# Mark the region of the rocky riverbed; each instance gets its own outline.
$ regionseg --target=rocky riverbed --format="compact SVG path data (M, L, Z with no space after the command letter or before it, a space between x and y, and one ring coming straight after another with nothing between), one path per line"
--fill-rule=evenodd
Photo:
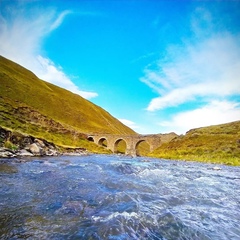
M41 139L28 135L24 135L20 133L13 133L13 132L0 127L0 158L5 158L24 157L43 156L47 156L70 155L86 155L87 153L86 149L80 148L65 148L57 146L54 144L45 140Z

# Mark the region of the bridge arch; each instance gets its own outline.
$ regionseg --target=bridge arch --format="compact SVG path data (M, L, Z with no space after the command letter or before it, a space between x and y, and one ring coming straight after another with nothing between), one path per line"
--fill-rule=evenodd
M145 139L140 139L142 140L137 141L135 147L136 150L137 148L138 147L140 143L145 142L149 144Z
M125 150L124 148L124 153L126 153L127 145L127 143L125 139L121 138L120 138L116 140L115 139L113 149L113 153L117 153L118 151L118 147L121 142L123 142L125 146L124 145ZM122 146L121 146L119 147L124 147ZM123 153L121 151L119 152ZM121 150L123 149L119 149Z
M97 144L101 146L106 147L108 146L108 142L106 138L104 137L100 138L97 143Z
M134 148L136 151L136 155L138 156L142 156L148 154L150 152L150 148L151 146L149 142L145 139L139 139L141 140L137 141L134 147Z
M137 154L137 147L138 147L140 143L145 142L149 145L149 151L151 152L158 147L163 143L171 141L173 138L177 136L176 134L172 133L168 134L146 135L125 135L103 134L99 133L101 134L89 134L87 139L94 142L94 143L102 146L105 147L115 153L118 145L121 140L125 142L126 143L126 147L125 154L127 155L136 156Z
M94 138L91 136L90 136L86 139L89 141L94 142Z

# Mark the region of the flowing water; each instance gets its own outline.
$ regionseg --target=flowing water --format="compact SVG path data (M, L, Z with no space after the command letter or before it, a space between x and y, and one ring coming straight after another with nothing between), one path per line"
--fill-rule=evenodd
M213 165L193 162L171 161L147 158L133 158L122 156L91 155L83 157L72 156L41 158L33 158L21 163L17 160L11 160L7 163L0 163L0 239L110 239L114 240L121 239L210 239L240 239L240 167L220 166L221 170Z

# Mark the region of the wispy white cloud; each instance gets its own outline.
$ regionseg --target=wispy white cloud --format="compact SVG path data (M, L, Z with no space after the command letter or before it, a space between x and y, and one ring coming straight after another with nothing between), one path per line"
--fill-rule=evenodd
M72 13L71 11L67 10L66 10L61 13L60 14L51 25L50 27L50 31L52 31L59 27L62 23L65 17L66 16L71 13Z
M161 118L162 122L158 123L163 131L175 131L179 133L183 133L191 128L233 121L240 120L240 115L239 102L230 101L240 95L240 33L231 32L219 27L224 25L218 24L217 30L215 30L211 13L203 8L197 8L192 17L188 27L192 30L192 34L189 38L185 37L183 41L176 45L167 46L166 53L162 58L157 60L155 64L148 65L144 70L144 75L140 80L146 84L160 96L151 99L146 109L147 111L161 114L163 110L165 115L171 107L171 115L166 119ZM183 104L191 105L192 110L186 111ZM173 106L176 112L172 115Z
M206 105L202 107L189 111L185 111L175 114L172 118L167 121L164 121L158 124L165 132L169 132L173 130L173 126L177 134L183 134L190 129L195 128L202 126L206 126L213 125L235 121L239 120L240 116L240 104L236 102L226 101L219 101L215 100L210 102Z
M22 3L17 6L16 1L14 6L10 4L3 9L0 15L0 54L20 64L35 73L40 78L64 88L89 99L89 98L96 97L98 94L94 92L81 91L78 86L76 86L67 74L65 74L61 67L56 66L48 57L44 56L43 52L41 48L43 39L47 37L51 32L60 27L66 16L73 12L67 10L59 13L52 9L24 9L25 5Z
M185 48L178 49L178 51L183 51L181 55L174 58L170 52L168 62L160 60L156 70L146 69L145 71L145 75L141 80L160 94L160 96L151 100L150 104L148 106L146 110L153 111L179 105L188 101L193 101L198 97L227 97L234 94L240 94L240 83L239 79L240 73L240 37L227 34L220 36L213 36L213 37L195 45L189 45Z
M137 130L139 129L139 126L134 122L130 120L124 119L117 119L120 121L124 124L132 129Z
M56 67L54 63L50 60L41 56L37 56L37 60L40 65L40 68L38 69L39 77L44 80L50 82L54 84L62 87L85 98L88 99L92 98L97 96L97 93L93 92L81 91L69 78L59 67Z

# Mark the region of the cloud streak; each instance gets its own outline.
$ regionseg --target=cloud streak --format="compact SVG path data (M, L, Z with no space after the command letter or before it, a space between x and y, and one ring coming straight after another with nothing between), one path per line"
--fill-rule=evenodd
M190 129L194 128L198 128L200 126L204 126L215 125L239 120L240 114L240 104L235 102L225 100L221 101L214 100L199 108L190 111L186 111L175 114L170 120L159 123L159 126L164 128L166 133L172 131L172 127L174 126L175 131L178 135L184 133Z
M0 54L20 64L35 73L40 78L78 94L87 99L98 96L98 94L94 92L81 91L63 71L60 67L58 67L47 57L43 56L41 47L43 39L47 37L50 33L59 27L67 16L73 12L67 10L59 13L51 9L36 9L26 10L23 4L16 5L16 4L5 6L0 17Z
M229 34L225 34L225 36L215 36L200 43L195 45L190 45L185 48L178 49L174 52L182 52L182 54L176 58L170 53L168 56L168 62L160 60L157 65L157 70L145 69L145 75L141 80L160 94L160 96L151 100L150 104L148 105L147 110L154 111L169 107L178 106L188 101L193 101L200 97L228 97L236 94L240 94L240 83L239 79L240 73L240 54L239 37L235 37Z
M66 10L61 13L60 14L52 24L50 28L50 32L54 30L59 27L62 23L64 19L67 15L72 13L71 11L67 10Z
M190 36L177 44L167 46L165 55L152 64L147 66L144 70L144 76L139 80L143 82L160 96L151 99L146 109L149 112L160 112L164 111L165 115L168 109L170 114L164 119L159 120L158 125L167 131L171 131L175 128L177 133L183 133L191 128L239 120L240 118L240 108L238 100L240 95L240 83L239 79L240 73L240 34L235 32L228 31L224 28L224 24L218 24L216 30L213 22L213 18L210 12L202 8L197 8L192 15L191 20L188 25L192 32ZM186 110L184 104L190 106L190 110ZM171 110L175 110L174 114Z
M139 129L139 126L134 122L130 120L124 119L117 119L120 121L124 124L132 129L137 130Z
M54 63L50 60L41 56L37 56L37 63L38 61L40 68L36 71L40 74L39 75L40 78L59 86L64 88L87 99L89 99L98 96L97 93L93 92L88 92L79 90L79 89L69 78L62 70L56 67Z

